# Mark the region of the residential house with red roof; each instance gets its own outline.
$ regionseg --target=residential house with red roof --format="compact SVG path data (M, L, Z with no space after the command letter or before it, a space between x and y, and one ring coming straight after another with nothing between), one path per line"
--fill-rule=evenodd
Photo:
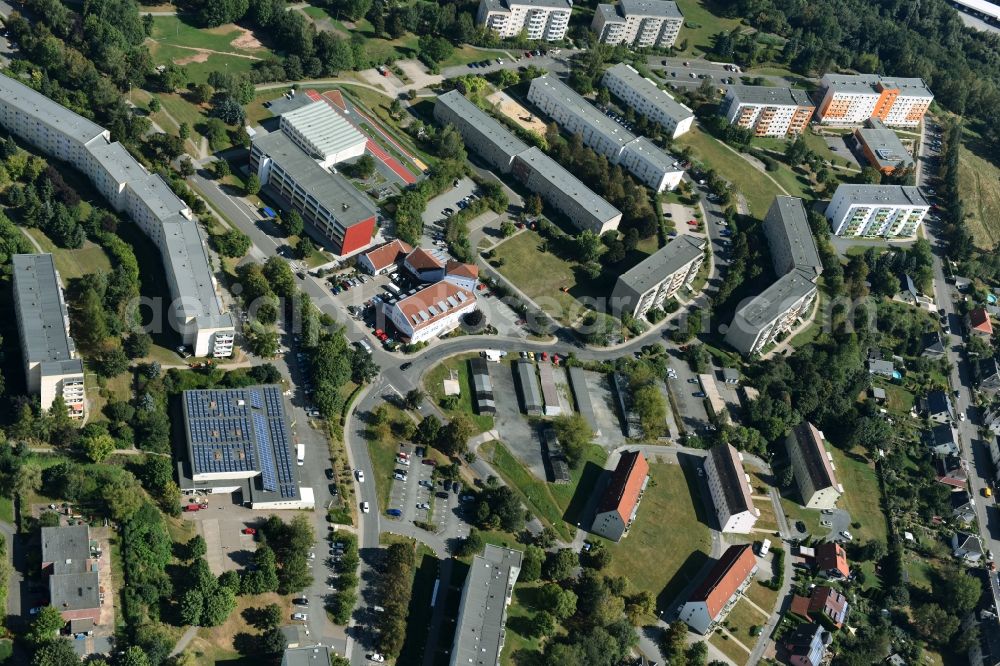
M426 287L407 297L392 303L382 303L383 312L396 328L402 341L412 343L425 341L445 334L455 329L460 323L461 317L477 308L476 296L473 292L446 281L442 281Z
M758 570L757 561L750 544L729 546L688 600L682 607L679 618L693 630L703 635L707 634L731 609L738 601Z
M413 249L410 245L399 239L396 239L361 255L358 260L358 268L371 275L376 276L398 269L404 259Z
M832 579L846 579L850 574L846 553L842 545L836 542L825 542L815 547L815 563L817 568L821 574Z
M813 591L809 599L808 612L811 617L829 627L839 629L843 626L849 608L849 604L845 596L840 592L828 586L817 586Z
M601 501L597 508L591 531L610 540L617 542L626 534L634 519L643 493L648 483L649 475L648 463L640 451L626 451L622 453L616 469Z
M980 336L988 339L991 338L993 331L989 314L986 309L982 307L978 307L969 312L967 318L969 329L971 334Z

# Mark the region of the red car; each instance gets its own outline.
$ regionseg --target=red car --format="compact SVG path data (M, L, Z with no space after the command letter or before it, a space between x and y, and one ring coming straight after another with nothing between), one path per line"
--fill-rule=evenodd
M548 360L548 356L547 352L542 352L541 355L541 359L544 361Z
M426 458L422 460L422 464L432 466L436 466L438 462L432 459Z
M687 223L692 226L697 226L698 224L699 223L695 220L689 220Z
M384 333L382 329L377 329L374 331L374 335L377 337L381 337Z
M256 532L255 528L247 527L241 530L242 533L246 535L254 535L257 533Z

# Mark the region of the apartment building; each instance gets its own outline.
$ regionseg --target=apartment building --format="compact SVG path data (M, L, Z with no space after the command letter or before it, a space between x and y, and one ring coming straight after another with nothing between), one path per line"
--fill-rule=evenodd
M426 287L407 297L392 303L382 303L384 315L394 324L404 342L413 343L425 341L452 331L460 324L460 317L478 308L474 292L462 288L448 281L441 281Z
M13 79L0 74L0 123L5 129L53 157L69 162L86 176L117 212L127 212L158 248L162 257L172 301L168 311L171 325L181 333L183 342L198 356L224 357L232 354L235 332L233 318L223 307L205 244L194 215L185 203L177 197L161 177L147 172L120 144L111 142L109 132Z
M480 0L476 24L496 33L502 39L514 39L523 33L528 40L560 41L565 37L573 5L572 0Z
M87 414L83 363L77 356L74 342L69 334L69 316L63 296L62 286L51 254L16 254L12 258L14 302L28 392L39 397L42 410L48 410L57 396L61 396L71 417L83 420Z
M730 546L712 568L681 609L679 619L687 624L692 630L706 636L728 613L737 603L748 586L758 569L757 561L749 544Z
M779 137L799 134L804 131L812 117L815 107L807 93L801 90L784 87L774 87L735 85L728 87L724 100L720 106L720 112L730 124L753 131L755 136Z
M764 229L771 251L774 273L779 277L765 291L749 300L738 309L726 335L726 342L745 355L752 355L758 353L794 327L797 320L810 311L817 295L816 280L822 272L822 265L801 199L790 197L776 197L764 219Z
M876 118L888 126L915 127L921 122L933 99L933 95L923 80L918 78L892 78L871 74L844 75L840 74L826 74L821 81L821 101L816 115L822 124L853 125L861 124L870 118Z
M597 507L591 531L612 541L618 542L628 531L636 515L641 498L649 480L649 467L641 451L624 451L601 500Z
M913 159L910 153L893 130L887 128L883 122L876 118L869 118L865 123L865 127L855 130L854 136L867 162L882 173L888 175L899 169L911 168L914 164Z
M916 235L918 229L931 207L917 187L898 185L867 185L841 184L837 189L825 213L834 234L839 236L854 237L910 238Z
M705 474L721 532L727 533L750 534L761 512L753 504L750 484L742 463L743 455L729 444L718 444L710 450L705 462Z
M622 0L617 4L598 4L590 29L596 34L601 42L614 45L623 43L632 47L656 47L666 49L673 46L683 24L683 16L675 2L667 0Z
M435 117L441 124L452 124L462 136L466 146L494 168L504 173L511 173L530 190L540 195L549 206L563 215L581 230L588 229L598 234L617 229L622 213L594 192L568 171L537 148L529 147L493 118L468 100L459 91L452 91L438 97L435 104Z
M669 93L662 89L653 81L641 75L636 69L625 63L619 63L608 68L602 79L603 85L615 96L637 113L658 124L673 138L677 138L690 130L695 116L691 109L676 101Z
M665 153L645 138L638 138L619 124L601 112L563 82L550 74L532 80L528 94L528 99L563 128L568 134L580 134L585 145L607 158L612 163L621 165L643 183L658 192L677 187L683 175L677 160Z
M826 450L824 434L808 421L804 421L792 429L785 441L786 447L791 463L794 479L799 490L803 506L810 509L834 509L838 500L843 493L843 488L836 478L834 465L830 453Z
M611 310L618 314L626 312L636 318L641 318L652 308L662 308L667 299L673 296L680 288L691 284L704 260L705 238L681 235L671 241L665 246L626 272L619 276L612 293Z
M492 665L499 664L505 640L505 625L508 607L512 599L512 593L522 565L523 552L491 544L487 544L482 555L475 555L464 583L455 629L454 642L449 663L453 666L473 664Z
M294 209L322 236L332 242L340 255L350 255L370 246L378 212L365 195L343 176L325 168L282 131L268 133L262 130L253 137L250 154L250 169L260 177L261 184L286 201Z
M280 120L280 129L297 145L312 157L316 159L321 167L327 168L344 161L362 156L365 152L367 144L367 137L343 117L326 101L320 100L281 115Z

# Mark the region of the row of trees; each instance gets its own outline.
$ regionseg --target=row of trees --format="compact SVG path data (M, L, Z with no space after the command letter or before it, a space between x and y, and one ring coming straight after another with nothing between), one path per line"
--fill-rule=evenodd
M406 624L412 592L415 564L415 543L392 543L386 550L384 563L378 583L378 597L384 610L379 616L377 622L379 650L389 658L399 657L406 634Z

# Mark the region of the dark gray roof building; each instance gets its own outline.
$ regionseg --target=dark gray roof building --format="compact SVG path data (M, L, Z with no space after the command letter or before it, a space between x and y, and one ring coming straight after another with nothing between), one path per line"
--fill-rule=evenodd
M458 130L467 146L492 166L504 172L509 172L515 156L527 150L528 146L511 132L469 100L459 90L452 90L438 97L435 103L434 114L436 120L442 124L451 124Z
M866 127L860 128L855 131L855 137L858 141L863 153L871 165L884 173L890 173L897 169L913 166L913 158L894 131L887 128L878 118L871 118L866 121Z
M487 544L483 554L475 556L465 581L459 609L450 661L450 666L494 666L498 664L504 644L507 609L521 567L523 552Z
M330 648L320 645L287 648L283 655L281 666L329 666L331 662L331 655Z
M543 405L538 380L533 363L526 359L519 359L515 364L515 372L517 380L517 384L525 413L529 415L542 415Z
M822 273L822 265L803 203L801 198L785 196L777 196L766 214L764 221L764 228L772 258L772 262L775 274L781 276L795 269L817 277Z
M44 527L41 532L42 548L42 573L48 577L50 604L61 612L66 620L94 618L100 610L100 589L98 569L94 558L96 554L91 545L88 525L61 527Z
M619 276L612 293L612 309L617 312L626 312L638 318L644 315L650 308L662 306L664 301L693 279L704 258L705 239L684 234L679 236L629 270Z
M598 425L587 385L585 372L580 366L569 366L568 373L569 380L576 403L576 409L584 418L590 426L596 436L600 436L600 430Z
M486 360L481 357L473 357L470 361L470 370L473 398L476 405L477 414L496 414L495 398Z

